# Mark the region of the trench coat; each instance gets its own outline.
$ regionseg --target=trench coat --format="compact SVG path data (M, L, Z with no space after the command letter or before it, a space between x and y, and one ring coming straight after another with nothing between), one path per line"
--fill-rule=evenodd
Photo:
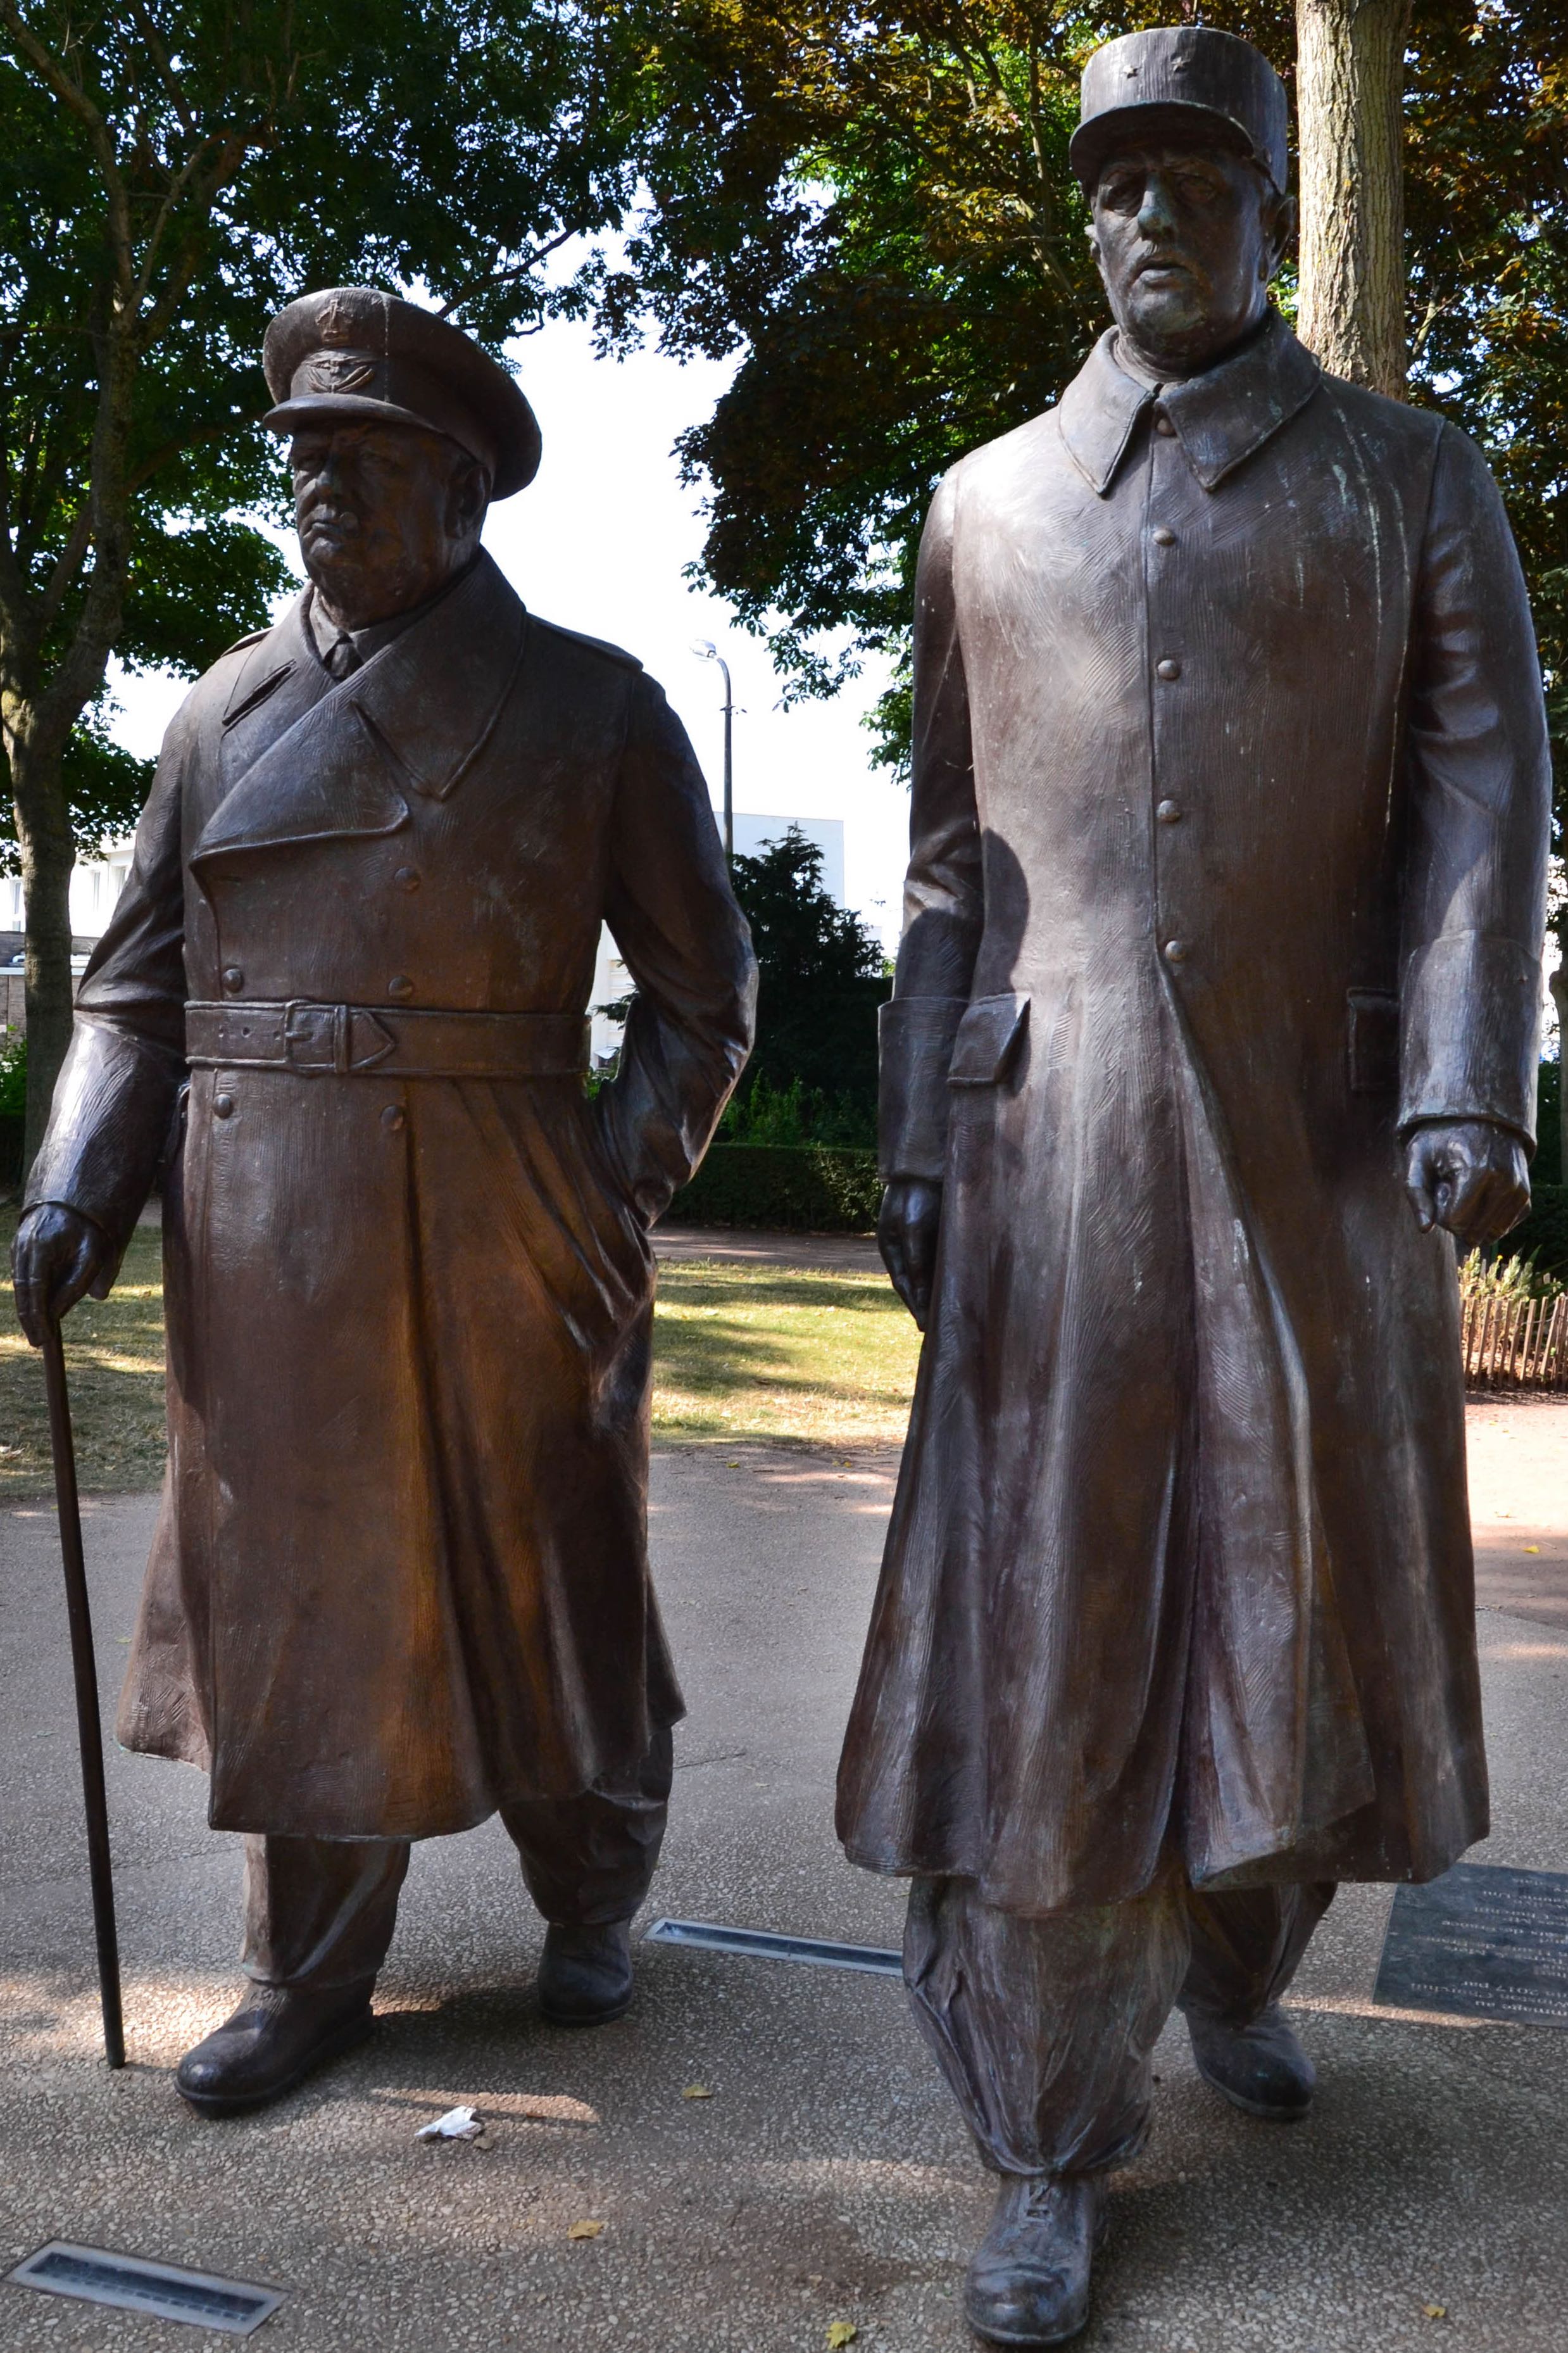
M1238 356L1158 398L1118 368L1108 334L1056 408L963 460L934 498L918 569L911 857L894 998L883 1011L883 1171L943 1183L938 1261L908 1445L839 1783L839 1830L851 1859L881 1871L968 1876L995 1906L1027 1915L1131 1897L1176 1856L1194 1884L1436 1874L1487 1830L1453 1243L1417 1228L1402 1180L1400 1141L1417 1122L1481 1118L1532 1141L1549 797L1542 684L1521 572L1495 487L1475 446L1438 417L1328 377L1274 314Z
M126 1746L207 1766L216 1827L282 1835L416 1837L461 1830L512 1799L571 1795L636 1761L682 1707L650 1585L645 1540L653 1265L647 1228L698 1163L750 1046L755 968L700 775L679 722L633 658L531 617L488 556L341 684L317 654L304 602L205 675L171 726L116 915L83 976L74 1037L27 1198L71 1204L124 1245L163 1153L170 1467L119 1720ZM586 1008L604 919L637 983L617 1077L588 1099Z

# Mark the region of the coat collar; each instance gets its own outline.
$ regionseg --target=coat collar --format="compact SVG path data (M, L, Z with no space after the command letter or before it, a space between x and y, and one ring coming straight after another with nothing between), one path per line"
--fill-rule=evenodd
M216 809L192 852L191 865L222 853L335 837L374 836L396 830L408 819L410 793L442 801L454 790L490 734L515 676L528 628L525 609L487 554L453 589L347 678L315 694L309 707L268 738ZM286 681L300 677L316 689L322 676L301 600L247 660L230 698L225 724L234 729L265 695L279 694L288 721Z
M1321 370L1277 313L1271 311L1260 332L1237 355L1186 383L1167 387L1160 396L1193 471L1209 491L1299 413L1318 389ZM1113 356L1116 332L1113 328L1100 338L1080 373L1068 387L1056 411L1062 438L1076 466L1100 496L1108 494L1140 417L1156 396L1119 368Z

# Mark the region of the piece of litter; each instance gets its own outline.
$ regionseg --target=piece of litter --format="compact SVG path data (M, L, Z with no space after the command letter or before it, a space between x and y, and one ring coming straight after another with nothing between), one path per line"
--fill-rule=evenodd
M484 2132L486 2126L478 2119L473 2105L461 2105L453 2108L438 2118L418 2129L415 2137L423 2140L475 2140Z
M1428 2319L1440 2320L1447 2317L1447 2306L1428 2302L1423 2306L1423 2313Z
M593 2219L580 2219L571 2225L566 2235L571 2241L583 2241L595 2239L604 2232L605 2225L604 2220Z
M1542 1549L1539 1545L1528 1545L1522 1548L1525 1554L1538 1555Z
M856 2325L848 2321L836 2320L828 2324L826 2335L826 2345L831 2348L841 2348L847 2347L856 2340L858 2332Z
M709 2087L701 2084L692 2084L683 2088L681 2096L688 2101L702 2101L711 2099L713 2094Z

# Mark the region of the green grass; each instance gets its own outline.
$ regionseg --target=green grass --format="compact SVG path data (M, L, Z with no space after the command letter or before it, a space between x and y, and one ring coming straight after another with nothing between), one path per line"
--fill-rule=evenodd
M897 1445L904 1439L920 1335L885 1280L855 1275L746 1268L714 1261L680 1263L661 1267L656 1324L654 1424L656 1434L684 1440L707 1439L793 1440L839 1446Z
M661 1268L655 1334L655 1437L683 1442L805 1442L844 1449L898 1445L903 1440L920 1337L885 1281L817 1271L756 1270L719 1261L684 1261ZM65 1325L80 1484L87 1490L124 1492L153 1487L161 1480L164 1452L162 1282L159 1236L153 1229L139 1229L109 1301L79 1303ZM17 1329L8 1280L0 1284L0 1496L47 1493L52 1483L41 1366ZM0 1219L5 1258L16 1219L8 1213Z

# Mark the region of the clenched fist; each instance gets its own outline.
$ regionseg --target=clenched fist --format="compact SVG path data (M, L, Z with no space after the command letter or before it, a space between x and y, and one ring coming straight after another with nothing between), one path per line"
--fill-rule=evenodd
M1416 1218L1424 1231L1439 1225L1452 1233L1464 1252L1498 1240L1518 1223L1530 1207L1531 1194L1527 1159L1522 1143L1512 1132L1482 1119L1433 1124L1416 1128L1406 1143L1405 1180Z

